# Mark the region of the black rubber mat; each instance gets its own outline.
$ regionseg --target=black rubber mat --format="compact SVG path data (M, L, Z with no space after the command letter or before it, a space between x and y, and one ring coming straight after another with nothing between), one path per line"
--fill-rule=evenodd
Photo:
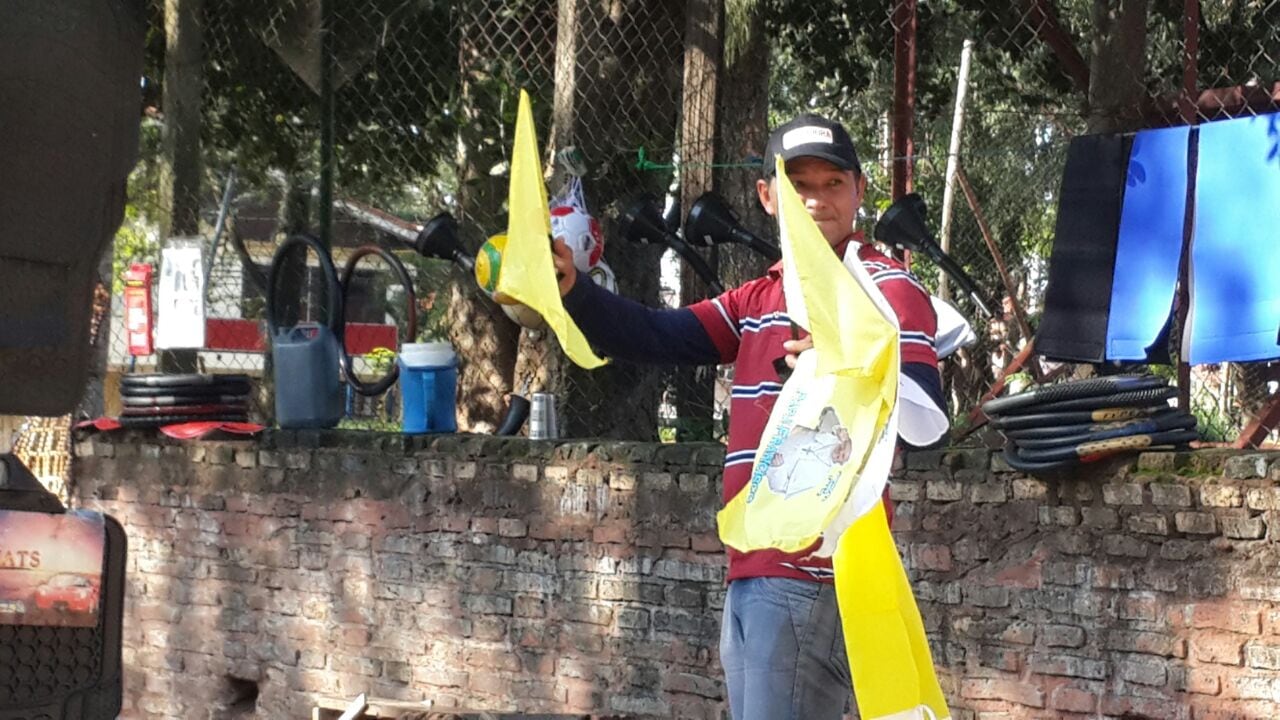
M142 417L158 415L211 415L246 412L246 406L242 404L211 404L207 405L152 406L126 406L122 409L121 416L128 417Z
M1068 144L1059 193L1054 242L1049 261L1043 311L1034 340L1036 353L1050 359L1095 363L1103 361L1121 214L1132 136L1115 134L1078 135Z
M131 428L157 427L192 422L247 422L247 416L243 413L230 413L217 415L161 415L146 417L123 417L117 418L122 427Z

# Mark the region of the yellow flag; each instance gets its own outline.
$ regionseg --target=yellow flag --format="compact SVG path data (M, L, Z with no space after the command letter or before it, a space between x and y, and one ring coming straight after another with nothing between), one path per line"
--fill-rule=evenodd
M841 536L833 561L837 598L859 716L867 720L949 720L950 713L937 679L922 620L889 529L883 503L860 518Z
M816 543L848 502L872 450L885 435L896 401L899 355L896 316L871 297L879 292L859 262L847 270L834 253L791 184L778 160L778 216L784 267L783 280L789 318L811 331L815 350L801 355L797 366L783 388L763 432L747 487L730 501L717 517L722 542L740 551L774 548L794 553ZM826 554L835 550L834 537Z
M539 313L555 334L566 354L575 364L587 369L596 368L608 362L593 353L586 339L564 308L555 274L550 245L550 217L546 189L542 177L533 118L528 94L521 89L512 153L511 178L509 189L507 243L502 258L502 267L496 289Z

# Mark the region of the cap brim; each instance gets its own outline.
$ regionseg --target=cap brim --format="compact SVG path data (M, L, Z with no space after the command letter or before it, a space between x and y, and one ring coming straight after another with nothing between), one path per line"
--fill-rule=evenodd
M801 150L792 154L783 152L783 157L784 163L802 157L811 157L820 159L828 162L844 170L852 171L858 168L857 163L850 162L847 158L843 158L831 153L817 151ZM770 176L774 175L774 163L766 159L765 166L766 176Z

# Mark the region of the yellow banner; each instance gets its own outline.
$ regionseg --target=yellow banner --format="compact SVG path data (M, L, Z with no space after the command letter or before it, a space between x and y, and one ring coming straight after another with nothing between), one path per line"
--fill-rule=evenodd
M546 190L541 171L535 128L528 94L521 89L512 153L511 178L509 189L507 243L502 258L502 267L496 289L539 313L555 334L566 355L576 364L588 370L598 367L608 362L593 353L583 334L566 312L560 295L551 253L550 217Z

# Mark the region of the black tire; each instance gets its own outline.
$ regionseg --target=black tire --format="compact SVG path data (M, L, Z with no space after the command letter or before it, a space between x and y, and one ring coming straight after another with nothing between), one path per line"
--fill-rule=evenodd
M1005 430L1040 428L1053 428L1072 425L1088 425L1096 423L1107 423L1144 418L1169 410L1164 407L1105 407L1092 410L1082 410L1066 412L1022 415L998 416L990 419L989 425L994 429Z
M139 397L123 396L122 401L125 406L140 407L162 407L186 405L226 404L247 405L248 395L201 395L197 396L185 395L169 395L165 396L153 396Z
M1020 409L1016 412L999 414L998 417L1013 417L1031 414L1043 414L1077 410L1089 410L1109 408L1155 406L1167 407L1167 400L1176 397L1177 391L1175 387L1164 386L1089 397L1063 400L1031 406Z
M250 383L246 381L235 381L216 385L185 385L121 387L121 397L142 398L179 395L191 397L202 397L224 395L244 395L249 393L251 389Z
M225 384L248 383L252 380L248 375L240 374L214 375L206 374L129 374L121 377L121 386L131 388L152 388L218 386Z
M1087 430L1045 436L1036 438L1016 438L1011 432L1007 437L1022 450L1030 450L1075 445L1128 436L1194 428L1197 422L1195 417L1183 413L1175 412L1140 420L1121 423L1113 427L1099 426L1084 426Z
M1093 378L1039 387L1014 395L991 400L983 404L982 411L989 416L1009 413L1026 409L1036 406L1068 400L1099 396L1112 395L1123 392L1163 387L1167 385L1165 379L1151 375L1119 375L1115 376Z
M1105 456L1120 452L1144 450L1153 447L1169 445L1184 445L1200 438L1196 431L1180 430L1173 430L1164 432L1136 434L1084 443L1037 449L1017 448L1017 455L1022 459L1029 462L1050 462L1076 458L1083 461L1096 456Z

